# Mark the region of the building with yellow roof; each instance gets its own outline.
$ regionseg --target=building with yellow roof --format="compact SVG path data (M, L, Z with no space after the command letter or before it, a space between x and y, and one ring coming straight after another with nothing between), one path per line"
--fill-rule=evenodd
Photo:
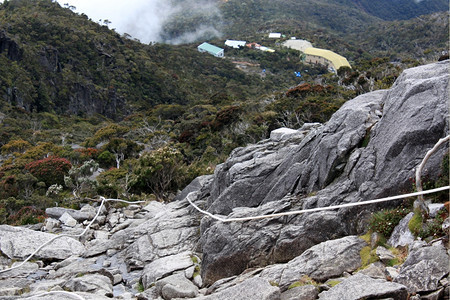
M306 55L305 62L312 64L318 64L322 65L326 67L335 73L337 73L337 70L341 67L351 67L349 63L346 58L329 50L322 49L311 47L313 48L308 48L304 50L304 54Z

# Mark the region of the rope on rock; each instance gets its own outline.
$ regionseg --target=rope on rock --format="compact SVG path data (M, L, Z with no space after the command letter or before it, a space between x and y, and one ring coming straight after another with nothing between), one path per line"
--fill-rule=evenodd
M421 178L421 174L424 167L426 163L433 153L436 152L439 147L444 143L449 141L450 139L450 135L449 135L444 138L440 139L435 145L433 148L428 151L422 161L418 167L416 171L415 177L416 181L416 188L418 192L422 191L423 190ZM423 202L424 200L422 196L423 195L419 195L418 200Z
M190 204L197 210L201 213L214 219L221 222L238 222L271 218L294 215L313 212L323 211L349 207L359 206L383 202L396 200L405 198L434 193L450 189L450 186L442 187L424 191L400 195L376 199L368 201L359 202L336 205L331 206L299 210L280 213L276 213L268 215L261 215L249 217L227 218L223 218L212 214L206 211L201 209L191 201L190 197L194 192L188 194L187 199Z

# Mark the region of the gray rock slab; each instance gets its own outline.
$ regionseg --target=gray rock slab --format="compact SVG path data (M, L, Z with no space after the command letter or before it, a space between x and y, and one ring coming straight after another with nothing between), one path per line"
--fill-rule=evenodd
M30 287L30 293L37 294L35 293L42 292L46 292L51 290L55 288L56 287L62 287L66 281L67 280L61 279L55 279L53 280L45 280L37 281L31 284Z
M96 295L105 296L113 296L113 286L111 281L109 277L99 274L86 274L72 278L64 284L63 288L68 289L75 292L84 292L91 293Z
M279 288L271 285L268 281L258 277L254 277L246 280L239 284L221 291L204 297L197 298L195 299L214 300L244 299L273 300L280 300L280 292Z
M280 128L273 130L270 134L270 138L271 140L279 142L280 141L289 139L293 137L302 137L304 136L303 133L297 130L292 129L288 128Z
M59 207L55 207L47 208L46 210L46 214L50 217L55 218L53 219L58 219L65 213L67 213L79 222L82 222L86 220L92 220L95 216L97 212L95 208L89 205L85 205L81 210L77 210Z
M158 280L176 271L184 270L190 267L194 264L191 257L193 253L189 252L184 252L179 254L169 256L158 259L146 265L143 271L141 279L145 289L149 288L150 286Z
M56 265L55 267L56 271L48 275L48 279L61 279L59 278L69 279L78 275L85 274L91 272L97 271L102 268L96 265L96 258L85 259L77 257L70 257L67 261L63 261L61 265Z
M444 204L442 203L431 203L427 205L429 210L429 213L430 217L435 218L440 210L444 208Z
M313 300L317 299L319 292L318 288L313 285L304 285L306 286L301 286L290 289L281 294L280 300Z
M22 294L29 289L29 284L30 286L31 282L25 279L21 278L7 278L9 279L4 279L0 281L0 296L18 296Z
M393 232L387 243L391 246L396 248L396 247L409 245L413 243L415 239L415 238L409 229L408 224L414 214L415 213L411 212L402 219L396 227L395 227Z
M24 228L5 225L0 225L0 251L10 258L16 258L23 259L35 251L39 247L53 238L58 236L53 234L35 231ZM61 237L46 246L35 255L35 258L44 259L62 260L71 256L83 253L85 249L83 245L78 241L69 237Z
M376 249L376 254L382 262L386 264L391 260L395 258L395 255L390 251L384 247L380 246L379 245Z
M399 274L395 279L395 282L408 286L409 293L434 291L438 289L440 284L439 282L445 275L449 273L449 256L446 249L442 243L440 242L430 245L425 245L413 248L401 268Z
M165 278L156 282L156 289L159 293L165 300L169 300L175 298L192 298L196 297L199 293L198 288L189 280L185 277L183 273L172 275Z
M387 279L386 276L386 268L384 264L380 262L377 262L370 264L368 267L358 272L358 273L363 274L375 279Z
M78 224L76 220L67 212L65 212L59 219L60 222L64 225L70 227L74 227Z
M198 213L189 204L186 200L182 200L164 204L156 202L152 202L143 209L148 212L144 218L134 225L114 233L110 239L115 248L121 250L119 254L127 262L133 261L143 265L163 257L177 254L195 249L200 237L198 228L199 222Z
M51 300L62 300L62 299L66 300L77 299L76 295L83 299L88 300L111 300L111 298L109 297L104 296L90 293L83 292L79 292L73 293L74 295L70 295L65 291L52 291L48 292L45 292L45 295L42 295L44 292L35 293L26 295L23 295L29 298L27 299Z
M315 280L322 281L333 277L337 277L346 272L352 272L361 266L360 250L367 244L363 240L355 236L349 236L343 238L329 241L313 246L296 258L287 263L268 267L262 271L260 276L272 282L278 283L281 290L284 291L293 283L301 279L302 275L307 275Z
M174 200L176 201L179 200L183 200L189 193L199 191L206 185L210 183L213 178L213 175L204 175L196 178L177 195Z
M368 276L359 273L353 276L352 276L330 289L319 294L319 300L352 300L369 299L382 299L391 297L398 300L406 300L408 296L407 288L403 285L380 279L374 279Z
M2 273L0 273L0 279L3 279L17 277L21 277L23 278L36 272L39 268L38 264L37 263L27 262L23 265L22 262L14 262L11 267L16 267L20 265L20 267L13 269L10 271Z

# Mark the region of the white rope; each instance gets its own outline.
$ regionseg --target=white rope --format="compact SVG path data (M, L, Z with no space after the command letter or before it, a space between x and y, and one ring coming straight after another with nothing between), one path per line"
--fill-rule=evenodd
M255 220L263 219L268 218L274 218L284 216L296 215L304 213L323 211L337 209L341 208L358 206L371 204L383 202L396 200L405 198L434 193L450 189L450 186L446 186L438 188L425 191L406 194L388 197L367 201L351 203L344 204L325 207L314 208L301 210L278 213L267 215L261 215L249 217L227 218L223 218L212 214L206 211L201 209L191 201L190 197L194 192L191 193L186 197L189 203L197 210L203 214L208 216L218 221L223 222L235 222Z
M444 138L440 139L435 145L434 147L427 152L424 158L418 167L416 171L415 178L416 176L416 188L418 192L424 191L423 190L421 179L421 176L422 170L425 164L433 153L444 143L450 140L450 135ZM422 196L423 195L419 195L418 199L423 202L424 200Z
M82 232L82 233L76 235L66 234L58 235L44 243L40 246L33 252L20 264L16 266L2 270L0 270L0 274L3 273L16 269L21 267L33 257L43 248L57 239L64 237L77 238L78 238L84 235L89 229L98 217L99 216L104 205L104 203L111 201L116 202L121 202L131 204L143 203L146 201L141 201L131 202L119 199L104 199L106 198L102 197L99 198L103 200L102 201L95 216Z
M52 292L47 292L36 295L31 296L23 298L24 299L33 299L49 295L60 294L66 295L69 296L82 300L87 300L81 296L77 294L72 292L62 291L50 291Z

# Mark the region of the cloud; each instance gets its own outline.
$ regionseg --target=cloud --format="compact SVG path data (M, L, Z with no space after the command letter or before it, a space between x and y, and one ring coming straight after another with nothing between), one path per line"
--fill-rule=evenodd
M220 20L220 14L216 1L210 0L197 1L191 0L174 1L168 0L134 0L130 1L116 0L57 0L63 6L67 3L75 7L75 12L85 14L92 20L97 22L106 20L110 21L109 27L114 29L121 34L127 33L145 43L154 42L164 42L177 44L191 42L203 36L220 36L220 30L216 24L212 24L211 19ZM167 28L173 28L170 22L176 22L178 27L186 30L178 30L174 35L174 30L167 32ZM210 17L205 24L205 15ZM190 22L188 27L184 22Z

